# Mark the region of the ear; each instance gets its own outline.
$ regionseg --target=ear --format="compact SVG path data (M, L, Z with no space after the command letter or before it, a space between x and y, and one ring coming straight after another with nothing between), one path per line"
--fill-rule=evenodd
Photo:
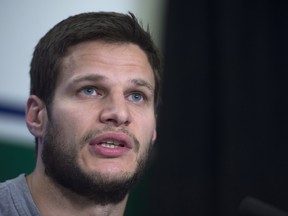
M156 129L154 129L152 139L153 143L154 143L157 137L157 134Z
M156 131L157 125L156 127L157 123L157 120L158 116L156 113L155 118L155 127L153 132L152 141L154 143L157 137L157 129Z
M43 132L47 121L47 114L46 107L43 101L38 97L34 95L31 95L28 99L26 106L26 123L27 127L31 134L38 138L43 136Z

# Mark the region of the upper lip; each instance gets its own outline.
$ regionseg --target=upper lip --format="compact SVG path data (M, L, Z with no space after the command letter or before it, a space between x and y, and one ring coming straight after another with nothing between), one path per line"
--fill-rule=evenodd
M89 144L92 145L97 145L103 142L112 141L122 144L120 145L127 148L132 148L132 143L130 137L124 133L120 132L106 132L102 134L97 136L93 139L91 140Z

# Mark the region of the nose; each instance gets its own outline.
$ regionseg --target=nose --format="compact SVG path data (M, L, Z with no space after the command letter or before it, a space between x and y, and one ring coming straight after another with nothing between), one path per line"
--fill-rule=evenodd
M103 123L108 124L111 126L127 126L131 123L131 118L128 105L126 100L124 96L119 94L107 97L103 105L103 107L100 114L100 121Z

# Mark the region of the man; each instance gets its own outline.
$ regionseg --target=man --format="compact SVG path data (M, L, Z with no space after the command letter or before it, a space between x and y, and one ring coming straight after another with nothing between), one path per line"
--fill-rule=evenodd
M151 147L156 138L156 112L159 98L160 72L160 63L157 51L150 37L148 31L144 31L132 13L124 14L109 12L85 13L69 17L56 25L40 40L34 51L30 73L31 83L30 96L27 102L26 111L26 123L31 134L35 136L36 144L37 158L35 170L29 175L21 175L0 185L0 215L40 215L44 216L57 215L65 216L82 215L123 215L129 191L141 175L147 161Z

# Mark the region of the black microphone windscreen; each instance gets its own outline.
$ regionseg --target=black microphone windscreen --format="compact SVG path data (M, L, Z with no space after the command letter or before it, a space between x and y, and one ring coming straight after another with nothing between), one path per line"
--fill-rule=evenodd
M261 201L252 197L247 197L240 202L239 210L240 216L288 216L288 213L285 212L271 205Z

